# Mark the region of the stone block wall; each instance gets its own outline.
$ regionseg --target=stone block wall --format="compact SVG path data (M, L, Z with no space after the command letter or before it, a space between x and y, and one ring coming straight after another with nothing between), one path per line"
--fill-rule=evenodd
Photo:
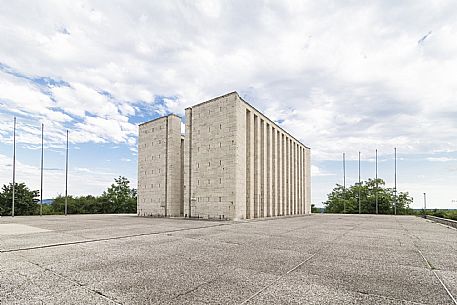
M139 156L138 214L143 215L180 216L210 219L247 219L290 215L307 214L311 213L310 149L301 143L241 98L235 91L186 109L185 138L180 137L180 118L172 115L140 125ZM163 145L152 145L155 141L160 143L163 139Z
M235 151L236 117L235 113L236 99L235 95L226 95L186 109L186 123L184 161L185 182L184 187L184 214L193 217L220 219L233 219L235 214L235 164L236 156Z
M181 157L181 119L175 115L169 115L144 123L139 126L138 150L138 194L137 211L139 216L181 216L183 211L182 204L182 187L181 178L182 174Z

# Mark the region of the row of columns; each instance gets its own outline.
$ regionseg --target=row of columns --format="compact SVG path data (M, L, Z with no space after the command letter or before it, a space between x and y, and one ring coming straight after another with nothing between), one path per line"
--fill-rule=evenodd
M305 214L306 183L305 179L306 165L306 148L263 117L247 109L246 114L246 218L255 218L301 214Z

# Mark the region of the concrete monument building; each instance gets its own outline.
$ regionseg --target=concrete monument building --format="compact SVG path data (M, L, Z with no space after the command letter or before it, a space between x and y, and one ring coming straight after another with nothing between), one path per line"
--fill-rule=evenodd
M182 170L183 144L184 140L181 135L181 118L175 115L169 115L141 124L139 128L138 169L138 194L137 211L139 215L181 216L183 213L183 168Z
M180 131L180 118L174 115L160 118L140 125L139 131L138 208L138 215L165 216L177 216L219 219L247 219L310 213L310 149L296 139L241 98L235 91L186 109L185 136L183 140Z

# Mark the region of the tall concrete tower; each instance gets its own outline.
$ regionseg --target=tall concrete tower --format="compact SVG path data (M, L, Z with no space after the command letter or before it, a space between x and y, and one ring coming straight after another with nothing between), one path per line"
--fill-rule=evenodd
M144 123L139 126L138 155L138 200L137 211L139 216L183 216L183 206L182 195L183 195L182 156L181 118L173 114Z

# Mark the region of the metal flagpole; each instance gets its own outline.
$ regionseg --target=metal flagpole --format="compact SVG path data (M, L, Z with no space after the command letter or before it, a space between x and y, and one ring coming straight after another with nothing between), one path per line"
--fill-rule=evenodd
M423 193L424 197L424 217L426 214L426 193Z
M40 193L40 216L42 216L43 195L43 169L44 151L44 126L43 122L41 128L42 133L41 138L41 174Z
M16 117L14 117L13 137L13 176L12 195L12 214L11 212L12 217L14 217L15 203L15 172L16 154Z
M395 199L394 206L394 215L398 214L397 213L397 150L398 149L394 148L394 168L395 172L394 177L394 201Z
M343 153L343 187L345 190L346 186L346 182L345 171L345 153Z
M376 167L375 165L376 170L375 181L376 185L375 194L375 201L376 209L376 213L377 215L379 211L378 204L378 157L377 150L376 148L375 155L375 159Z
M345 194L346 185L345 168L345 153L343 153L343 194ZM343 198L344 210L343 212L346 213L346 203L345 198Z
M66 167L65 184L65 217L67 214L68 194L68 129L66 132L66 141L67 139L66 146Z
M359 150L358 168L358 198L359 210L359 214L361 214L361 208L360 191L360 186L361 182L360 173L360 154L361 154Z

